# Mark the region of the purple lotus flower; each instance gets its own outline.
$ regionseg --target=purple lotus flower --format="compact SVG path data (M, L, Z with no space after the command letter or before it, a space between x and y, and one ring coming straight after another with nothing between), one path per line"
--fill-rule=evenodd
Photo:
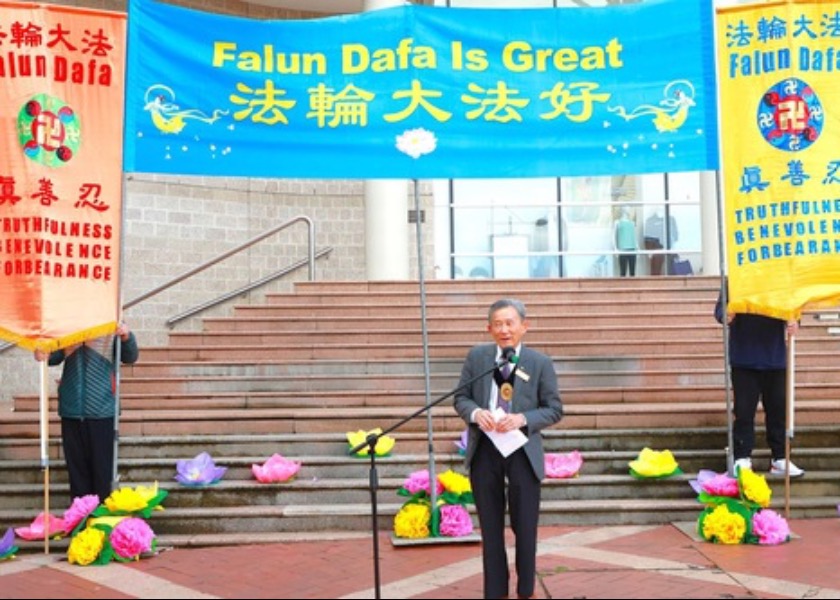
M467 449L468 441L468 429L464 429L458 441L454 442L459 455L465 455Z
M2 538L0 538L0 560L10 559L13 558L18 550L18 547L14 545L15 535L14 531L10 526Z
M469 513L465 507L459 504L445 504L440 507L440 524L439 528L441 536L454 537L458 537L468 535L473 532L473 525L471 517Z
M202 452L192 459L188 460L178 460L176 464L177 472L175 478L180 484L191 486L211 485L217 483L225 473L227 469L226 467L217 467L212 458L207 452Z

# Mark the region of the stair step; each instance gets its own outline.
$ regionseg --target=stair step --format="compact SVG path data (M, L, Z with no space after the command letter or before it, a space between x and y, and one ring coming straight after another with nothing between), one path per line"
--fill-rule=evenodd
M120 433L127 436L156 435L226 434L233 425L241 434L344 433L360 430L385 429L407 419L423 408L414 406L371 406L359 408L344 408L340 418L336 418L336 409L330 407L302 408L228 408L195 410L187 408L173 409L123 410L120 417ZM564 418L557 428L610 430L623 428L678 427L688 419L697 426L725 426L728 420L721 400L706 402L689 402L668 391L669 404L657 403L628 402L564 404ZM840 408L840 400L813 400L797 399L797 420L800 425L817 425L835 420ZM0 428L7 437L34 437L38 435L38 413L33 411L0 415ZM432 409L433 430L437 432L461 432L465 425L449 406L437 406ZM401 425L402 432L422 432L428 429L426 417L419 414ZM49 434L54 437L60 435L58 418L53 412L49 420ZM686 387L685 394L689 398L692 391Z
M161 546L192 545L213 540L214 545L269 542L279 539L294 539L303 532L312 532L304 535L347 536L370 535L372 506L370 502L336 504L316 504L273 506L241 506L202 508L169 508L153 514L149 521ZM548 500L541 502L540 521L541 525L597 525L656 524L696 520L702 509L696 498L666 499ZM815 498L790 498L790 518L823 518L835 516L840 496ZM402 504L398 502L377 503L377 526L382 533L392 529L394 516ZM31 513L12 514L8 511L0 511L0 524L32 521ZM770 507L783 514L786 505L784 498L774 497ZM66 547L66 540L50 543L57 548ZM23 550L34 545L31 541L20 545Z
M422 334L419 286L414 281L299 282L292 292L279 292L171 333L167 345L142 347L140 363L121 369L121 404L118 467L121 485L159 485L170 492L164 509L151 519L162 545L237 544L328 536L369 536L371 524L370 459L349 457L346 432L397 426L395 452L376 461L378 525L387 532L403 500L396 492L410 472L428 467L432 450L436 472L449 468L464 473L463 459L454 448L465 426L452 408L452 395L468 348L484 339L487 306L513 289L528 307L531 323L527 343L553 357L565 410L562 422L543 432L547 452L582 451L585 464L576 478L544 482L541 524L641 524L696 520L700 509L689 482L699 469L725 469L728 419L722 327L711 318L721 279L698 276L590 280L430 281L425 293L427 337ZM840 373L834 365L836 339L827 332L832 321L804 316L797 340L796 435L791 458L808 472L804 478L790 481L790 504L795 517L835 516L840 492L840 452L835 441L840 430ZM44 475L49 475L49 503L61 512L70 502L52 379L47 447L49 472L42 467L39 420L40 400L35 394L15 398L13 411L0 413L0 527L28 525L43 502ZM229 471L218 484L204 488L183 487L174 480L177 460L193 457L204 450ZM684 473L662 480L638 480L629 475L629 464L643 447L672 450ZM284 484L259 484L249 470L276 452L303 463L297 478ZM768 477L775 507L784 503L785 480ZM770 458L760 442L753 458L757 467L765 468ZM421 410L430 401L438 402L428 415ZM764 440L759 410L757 440Z

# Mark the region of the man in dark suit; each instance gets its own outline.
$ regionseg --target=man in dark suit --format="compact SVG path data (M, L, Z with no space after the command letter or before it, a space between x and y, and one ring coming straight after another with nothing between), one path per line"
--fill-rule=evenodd
M495 342L474 346L466 357L454 401L455 410L468 425L469 432L465 460L468 467L481 531L485 598L507 598L509 593L509 574L505 540L506 507L509 503L510 524L515 536L517 584L518 598L535 597L537 537L541 484L545 471L541 430L558 422L562 416L562 407L554 365L551 358L522 344L522 339L528 328L525 305L517 299L500 299L490 307L487 329ZM525 444L505 457L491 437L517 436L517 429L524 434ZM502 369L502 357L515 349L515 356L509 360L512 370Z

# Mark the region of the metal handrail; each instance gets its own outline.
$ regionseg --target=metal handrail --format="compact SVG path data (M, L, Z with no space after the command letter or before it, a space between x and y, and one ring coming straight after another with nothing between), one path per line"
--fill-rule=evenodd
M303 215L299 215L243 243L196 267L177 276L168 282L153 289L123 304L123 310L130 308L168 289L192 276L197 274L273 235L301 221L307 223L308 235L308 249L309 281L315 281L315 261L317 257L322 256L330 252L331 248L325 249L316 254L314 224L311 218ZM302 266L300 261L290 267L263 278L236 291L224 295L191 310L187 316L216 305L226 300L274 279ZM16 345L8 342L0 346L0 353ZM170 325L176 321L184 318L183 313L166 322Z
M313 281L315 277L315 257L314 224L309 217L300 215L293 218L274 228L263 233L180 275L170 281L131 300L123 305L123 309L127 309L169 288L194 275L199 273L233 255L300 221L306 222L308 226L309 281Z
M282 269L244 286L230 292L224 294L214 299L198 305L168 319L166 323L170 328L180 321L230 299L248 292L260 286L295 270L305 265L307 261L302 259ZM316 252L315 259L320 258L328 254L332 251L332 247L327 247Z

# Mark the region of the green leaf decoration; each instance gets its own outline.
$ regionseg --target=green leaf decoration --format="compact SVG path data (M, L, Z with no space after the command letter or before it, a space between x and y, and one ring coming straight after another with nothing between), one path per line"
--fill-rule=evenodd
M707 505L716 506L721 503L728 499L731 499L731 497L716 495L712 495L702 490L697 496L697 500L703 504Z
M651 480L662 479L670 477L676 475L684 473L679 467L675 468L672 472L658 475L654 476L649 476L640 474L630 467L629 472L630 470L630 475L637 479L644 480Z
M433 537L440 537L440 507L436 507L431 511L430 534Z

